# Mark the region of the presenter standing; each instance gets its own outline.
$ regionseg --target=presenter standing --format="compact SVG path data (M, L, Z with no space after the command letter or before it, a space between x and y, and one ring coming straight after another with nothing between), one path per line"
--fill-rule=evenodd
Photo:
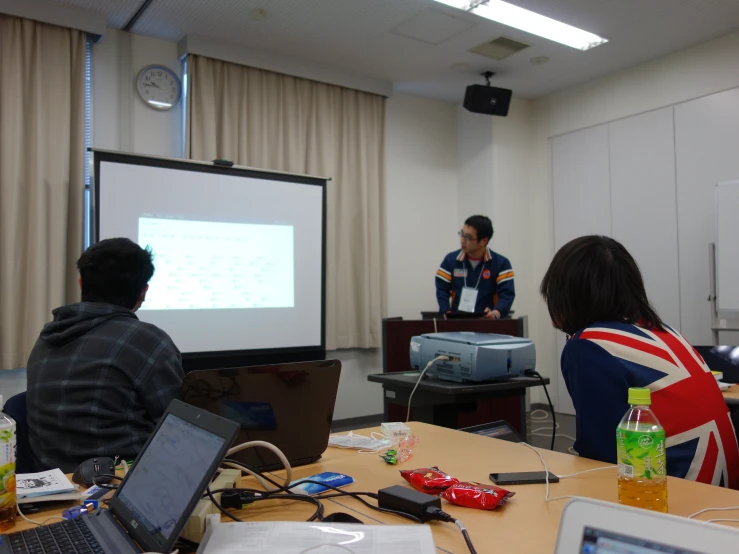
M515 297L514 274L511 264L508 259L492 251L488 246L494 232L491 220L487 216L475 215L468 218L459 232L461 249L450 253L445 257L436 273L436 285L437 299L440 313L459 312L478 313L482 317L489 319L499 319L508 316Z

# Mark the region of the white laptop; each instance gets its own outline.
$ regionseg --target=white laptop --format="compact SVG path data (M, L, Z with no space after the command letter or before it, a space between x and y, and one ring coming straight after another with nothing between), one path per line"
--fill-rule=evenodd
M555 554L723 554L739 551L739 530L727 526L705 523L695 520L583 498L576 498L569 502L563 510Z

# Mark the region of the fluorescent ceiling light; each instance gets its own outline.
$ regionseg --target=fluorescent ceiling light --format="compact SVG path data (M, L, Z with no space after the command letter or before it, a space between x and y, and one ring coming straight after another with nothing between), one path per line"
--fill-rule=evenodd
M173 104L170 103L157 101L153 100L149 100L149 103L157 106L164 107L172 107Z
M584 51L607 42L608 40L589 32L500 0L488 0L483 2L466 0L436 0L437 2L470 12L485 18Z

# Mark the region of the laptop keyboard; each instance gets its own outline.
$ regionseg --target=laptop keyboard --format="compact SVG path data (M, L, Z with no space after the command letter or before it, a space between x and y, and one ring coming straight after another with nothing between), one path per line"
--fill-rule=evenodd
M9 544L12 554L104 554L103 550L96 541L83 518L77 518L72 520L65 521L24 531L9 534L4 537Z

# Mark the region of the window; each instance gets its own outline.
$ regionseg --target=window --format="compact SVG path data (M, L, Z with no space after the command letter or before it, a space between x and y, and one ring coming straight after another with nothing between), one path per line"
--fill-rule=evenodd
M92 51L93 41L88 37L86 44L85 61L85 138L84 193L83 222L83 249L87 249L91 245L92 235L92 177L93 173L92 168L92 152L89 151L92 145Z

